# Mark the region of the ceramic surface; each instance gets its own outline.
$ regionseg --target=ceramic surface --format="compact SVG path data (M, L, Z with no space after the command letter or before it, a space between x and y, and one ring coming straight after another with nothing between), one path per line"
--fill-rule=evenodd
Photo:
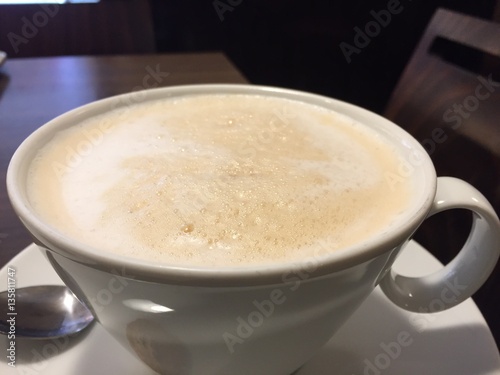
M14 156L8 171L7 186L13 207L62 280L84 301L92 308L101 325L131 353L158 372L182 374L263 374L288 375L311 358L358 308L378 284L394 303L411 311L419 311L423 308L434 311L450 308L463 301L479 288L494 267L500 253L500 224L493 209L480 193L465 182L450 178L436 178L432 163L422 146L402 129L376 114L344 102L307 93L276 88L245 85L198 85L172 87L144 91L146 100L170 96L217 93L260 94L294 99L333 109L369 126L382 136L387 137L403 156L400 178L411 177L414 187L410 207L399 217L396 224L353 246L332 252L318 246L318 253L295 264L282 262L267 266L252 266L236 268L177 267L118 256L73 241L42 222L31 209L26 197L25 180L30 161L39 146L57 131L89 117L119 107L126 112L126 101L132 94L101 100L68 112L41 127L22 144ZM475 212L471 237L458 256L439 273L415 279L403 277L390 268L400 250L427 215L460 206ZM398 337L398 345L407 345L409 337Z
M451 310L432 314L411 313L395 306L377 288L330 340L295 375L358 375L371 374L398 375L454 375L459 374L500 375L500 357L492 336L484 320L471 298ZM0 373L8 375L21 374L51 375L55 374L78 375L102 375L117 374L154 375L153 371L125 351L99 324L95 324L86 333L67 339L40 341L17 340L17 360L15 368L8 367L5 356L0 357ZM62 284L62 282L36 246L32 245L7 264L16 268L18 287L41 284ZM405 275L420 276L442 269L442 265L425 250L414 242L410 242L395 263L394 268ZM409 336L410 345L401 347L401 352L394 351L393 358L386 353L387 348L405 331ZM7 346L7 336L0 336L1 347ZM0 272L0 279L5 280L7 271L5 267Z

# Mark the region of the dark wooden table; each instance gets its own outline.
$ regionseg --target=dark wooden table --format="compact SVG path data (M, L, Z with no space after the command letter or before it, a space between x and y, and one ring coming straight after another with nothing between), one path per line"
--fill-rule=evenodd
M221 54L215 53L195 54L146 55L90 57L63 57L20 59L9 59L0 69L0 181L0 259L0 268L32 242L30 237L13 211L8 200L4 181L9 160L18 146L29 134L49 120L71 109L98 99L139 89L184 84L209 83L247 83L247 79ZM494 299L489 304L495 304ZM499 332L493 332L497 337ZM481 309L487 307L479 305Z

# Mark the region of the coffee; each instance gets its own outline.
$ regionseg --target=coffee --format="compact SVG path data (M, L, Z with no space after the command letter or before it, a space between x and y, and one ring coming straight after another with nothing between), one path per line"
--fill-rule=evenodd
M397 189L389 189L385 176L398 173L401 156L380 134L345 116L324 108L283 98L237 94L196 95L145 102L99 115L60 132L39 151L30 168L28 183L28 198L40 216L51 225L76 240L105 251L166 264L201 266L236 266L298 260L311 256L320 245L332 251L362 242L388 228L409 205L411 182L398 183Z

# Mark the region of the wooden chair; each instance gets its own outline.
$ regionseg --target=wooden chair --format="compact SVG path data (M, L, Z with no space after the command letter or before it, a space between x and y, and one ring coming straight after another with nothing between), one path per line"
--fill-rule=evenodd
M151 11L148 0L102 0L96 3L34 4L20 4L0 5L0 49L6 51L10 58L17 57L51 56L60 55L85 55L151 53L155 52L155 43Z
M449 175L466 180L479 189L490 201L499 214L500 212L500 24L439 8L432 18L393 92L384 115L407 130L421 142L431 156L439 176ZM454 210L428 219L415 236L416 240L430 250L443 262L447 262L454 256L465 240L471 221L469 212ZM487 318L500 343L499 305L500 267L498 266L485 286L476 294L475 299Z

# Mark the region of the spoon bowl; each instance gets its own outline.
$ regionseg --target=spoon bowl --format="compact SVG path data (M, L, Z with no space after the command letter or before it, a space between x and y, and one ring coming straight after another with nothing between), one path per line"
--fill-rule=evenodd
M42 285L15 289L15 293L9 293L5 291L0 294L0 334L13 334L18 337L45 339L62 337L82 331L93 322L94 317L90 310L81 302L72 293L67 287L59 285Z

